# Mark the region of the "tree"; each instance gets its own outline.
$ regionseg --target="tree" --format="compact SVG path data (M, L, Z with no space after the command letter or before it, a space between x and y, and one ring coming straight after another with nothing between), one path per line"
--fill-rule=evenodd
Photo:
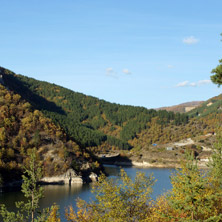
M211 76L211 81L216 84L218 85L218 88L222 83L222 59L218 61L220 62L218 63L220 63L216 68L212 70L212 73L216 73L215 74ZM222 34L221 35L222 37Z
M218 61L220 62L218 63L220 63L216 68L212 70L212 73L216 73L215 74L211 76L211 81L216 84L218 85L218 88L222 83L222 59Z
M13 221L20 222L33 221L31 222L38 221L53 221L58 222L60 221L56 214L58 210L58 206L52 206L51 209L44 209L42 213L37 216L37 210L39 207L39 201L43 196L43 190L38 183L42 176L42 169L37 159L36 153L37 153L36 149L33 149L30 154L28 160L28 164L24 168L24 175L21 177L23 178L22 191L27 199L27 202L22 201L16 202L16 206L19 210L16 212L10 212L6 209L5 205L1 205L0 211L0 215L1 215L4 222L11 222Z
M109 178L107 179L104 175L100 176L98 183L95 184L92 191L95 195L96 200L88 204L82 200L77 201L78 210L76 214L71 206L67 209L66 214L68 221L73 222L96 221L100 222L111 221L129 221L148 221L149 215L150 213L149 208L151 200L150 194L151 194L154 181L152 176L147 177L142 173L137 173L136 177L134 182L128 177L124 170L121 170L121 175L120 179L115 181Z
M217 215L215 215L216 220L218 218L222 220L222 204L221 206L222 198L222 133L221 129L217 131L217 139L212 149L213 151L209 163L209 169L210 183L214 192L214 196L213 197L215 204L215 205L217 208Z
M213 216L217 215L217 210L214 204L214 190L211 188L208 176L197 168L197 162L194 158L193 154L187 154L187 158L186 163L182 164L182 168L178 170L175 175L171 177L172 189L168 196L168 202L170 209L170 213L165 215L167 219L171 218L178 219L175 221L204 221L211 218Z
M209 172L209 173L213 179L215 188L218 187L220 191L222 187L222 131L220 130L218 130L216 135L217 139L212 148L213 152L212 154L208 165L210 169Z
M28 217L30 214L33 222L34 220L34 214L39 207L39 201L43 196L43 188L36 184L40 181L40 180L42 176L41 167L39 163L37 163L36 153L36 149L33 149L31 154L30 156L30 160L29 165L24 167L25 168L24 175L21 177L23 178L22 191L23 192L25 197L28 199L28 203L22 203L21 205L24 210L28 213Z

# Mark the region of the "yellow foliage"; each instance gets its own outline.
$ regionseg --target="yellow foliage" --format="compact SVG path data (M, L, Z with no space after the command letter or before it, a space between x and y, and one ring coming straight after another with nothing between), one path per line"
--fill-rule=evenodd
M87 159L90 157L89 153L85 152L84 151L83 156Z
M17 94L16 94L13 95L13 100L14 104L18 104L19 100L20 102L21 96Z
M58 213L59 207L57 205L53 205L50 211L50 213L49 217L48 217L46 222L61 222L61 218L60 220Z
M14 157L14 150L12 148L8 148L7 151L7 157L12 158Z
M78 211L74 212L73 208L69 207L66 211L66 216L69 221L73 222L81 221L79 222L94 221L102 222L111 221L119 222L142 221L151 221L150 216L150 211L149 209L151 200L150 195L152 191L152 186L154 181L152 176L147 177L142 173L138 173L136 176L135 181L132 181L122 169L121 172L121 176L120 180L116 181L112 179L106 179L104 175L100 176L99 181L95 184L94 184L92 192L95 193L96 201L87 204L84 200L77 200Z
M6 139L6 131L4 127L1 127L0 130L0 145L2 146L4 143Z
M95 220L93 218L93 213L92 211L87 209L87 203L85 201L78 199L76 204L79 210L76 213L72 206L69 206L67 210L66 208L66 219L70 222L94 222Z

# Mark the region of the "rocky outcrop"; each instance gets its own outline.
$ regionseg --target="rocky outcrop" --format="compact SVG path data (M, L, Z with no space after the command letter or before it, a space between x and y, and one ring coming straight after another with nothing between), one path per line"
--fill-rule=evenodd
M67 169L69 170L65 173L61 175L57 176L50 177L46 177L42 178L40 182L44 184L70 184L68 185L77 184L83 184L83 180L81 176L78 176L74 170L72 169Z
M89 175L90 180L93 182L97 182L98 181L98 177L97 174L94 173L94 172L90 172L92 173Z

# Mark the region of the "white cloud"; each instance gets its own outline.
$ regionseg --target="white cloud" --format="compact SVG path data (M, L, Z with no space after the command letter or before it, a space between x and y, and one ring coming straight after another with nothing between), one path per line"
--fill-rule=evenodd
M168 66L167 64L167 68L171 69L175 67L174 66L169 64Z
M109 67L110 68L106 68L106 74L108 75L112 73L114 73L114 72L113 68Z
M188 44L188 45L195 44L199 42L199 39L198 39L193 36L189 36L191 37L187 37L183 39L183 43Z
M189 85L189 81L184 81L179 83L175 86L178 87L184 87Z
M188 86L195 87L197 86L197 83L193 82L191 82L191 84L190 82Z
M107 69L106 67L106 76L112 77L118 79L118 75L116 74L118 74L112 67L108 67ZM128 75L132 74L132 73L129 69L125 68L121 71L125 74Z
M107 76L112 77L118 79L118 75L117 77L116 73L112 67L108 67L107 69L106 67L106 74Z
M130 70L125 68L125 69L122 70L122 72L129 75L130 74L132 74Z
M177 84L176 87L195 87L211 83L211 81L209 80L200 80L196 82L194 82L184 81Z
M211 83L211 80L200 80L199 82L198 80L198 85L202 85Z

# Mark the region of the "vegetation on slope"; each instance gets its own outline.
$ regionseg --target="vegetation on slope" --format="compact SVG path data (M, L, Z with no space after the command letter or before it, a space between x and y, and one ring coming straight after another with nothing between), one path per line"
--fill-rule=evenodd
M189 112L188 113L189 116L194 117L206 117L210 114L222 114L222 94L219 95L214 97L206 101L198 107L194 109Z
M33 148L38 148L38 156L39 160L44 167L44 175L47 176L58 175L65 172L68 168L72 168L81 173L83 167L88 164L88 168L95 168L99 166L88 152L80 147L73 141L68 139L66 135L60 126L54 124L50 119L45 117L42 112L33 108L31 104L21 99L21 96L10 91L0 84L0 161L0 172L3 182L7 183L12 180L17 180L21 178L22 167L28 163L27 154L29 154Z
M221 204L222 196L222 137L220 129L217 134L217 142L214 146L212 155L209 164L209 170L204 172L198 169L195 157L194 152L188 153L186 161L182 163L181 169L178 169L175 175L171 177L172 186L172 190L166 194L159 197L156 201L150 200L150 195L152 190L153 180L152 176L146 178L144 174L138 174L133 182L122 170L121 177L121 181L116 182L111 179L106 179L103 175L94 186L94 191L96 194L96 200L89 203L79 200L77 205L79 209L76 213L71 206L66 212L67 221L159 221L222 221L222 208ZM172 124L178 125L185 124L185 130L189 124L194 125L201 126L200 133L209 126L213 128L221 119L221 113L213 111L221 109L215 105L220 99L216 98L216 102L212 99L199 108L200 113L196 112L195 115L200 117L196 120L192 119L189 123L187 117L175 116L166 112L156 112L150 111L151 116L145 116L145 123L144 128L138 127L136 119L140 124L141 110L142 109L146 115L144 108L135 108L140 113L135 115L133 108L128 106L110 106L113 112L109 113L100 110L100 115L92 114L90 119L88 115L81 120L82 114L90 114L91 112L76 113L76 119L72 109L62 105L56 101L52 102L57 95L55 92L51 95L55 96L50 99L41 95L42 91L36 94L36 89L34 83L29 86L20 85L14 86L17 91L21 90L20 87L24 89L23 93L28 92L43 104L36 103L30 96L21 93L23 97L29 98L33 105L37 106L48 114L63 115L72 120L77 120L79 127L88 127L90 129L101 129L105 131L104 126L112 122L112 132L118 129L115 134L117 138L127 136L126 140L133 139L139 135L124 135L124 127L130 131L136 125L135 130L136 134L154 125L162 134L162 126L166 127ZM30 104L24 102L18 95L8 91L0 85L0 139L1 155L0 170L10 168L19 168L19 163L27 157L24 155L30 148L39 147L44 138L40 138L46 131L49 136L44 140L61 140L65 141L65 136L60 129L56 131L55 126L50 120L45 118L37 109L32 113ZM3 217L3 221L24 221L24 215L20 213L25 211L27 221L31 213L32 221L35 221L34 213L38 207L38 201L41 196L41 191L38 192L35 188L38 174L34 175L31 160L31 168L26 168L27 177L24 176L24 183L23 190L26 196L32 198L26 205L22 202L17 204L22 209L16 213L12 212L8 212L4 205L1 208L0 213ZM216 74L211 77L213 82L219 86L222 84L222 65L220 64L212 72ZM60 221L58 214L58 207L56 206L48 211L49 215L43 215L45 221ZM0 69L1 73L6 74L7 87L11 78L12 87L18 81L13 73L4 69ZM127 107L132 110L125 116L119 110ZM79 104L81 111L91 107L81 102ZM96 123L100 122L95 128L91 122L95 117ZM66 130L74 137L70 131L66 121L65 121ZM55 85L52 89L60 92L60 88ZM97 101L94 105L100 107L101 101ZM65 99L69 105L74 95L72 95L70 101ZM62 116L60 120L55 118L54 121L63 121ZM34 90L28 91L27 90L34 86ZM42 221L42 217L35 220L38 221ZM99 108L94 108L95 113ZM110 120L116 120L115 124ZM35 197L37 201L33 205ZM103 120L98 121L98 117ZM63 99L60 103L64 103ZM122 119L123 115L126 119ZM56 134L56 138L52 137Z
M148 109L141 107L136 107L124 105L114 104L89 96L74 92L59 86L45 82L40 81L20 75L17 75L7 69L1 68L1 71L6 85L12 90L19 94L25 99L31 103L35 108L40 110L54 121L54 123L59 123L69 137L74 139L81 147L99 147L98 149L105 147L108 149L130 149L134 145L130 143L132 140L137 139L140 133L147 132L153 129L153 124L162 128L174 126L182 126L187 124L189 120L187 115L178 113L168 112L164 110L157 111L152 109ZM159 138L162 136L157 132L155 138ZM152 143L154 141L147 141L148 143Z

